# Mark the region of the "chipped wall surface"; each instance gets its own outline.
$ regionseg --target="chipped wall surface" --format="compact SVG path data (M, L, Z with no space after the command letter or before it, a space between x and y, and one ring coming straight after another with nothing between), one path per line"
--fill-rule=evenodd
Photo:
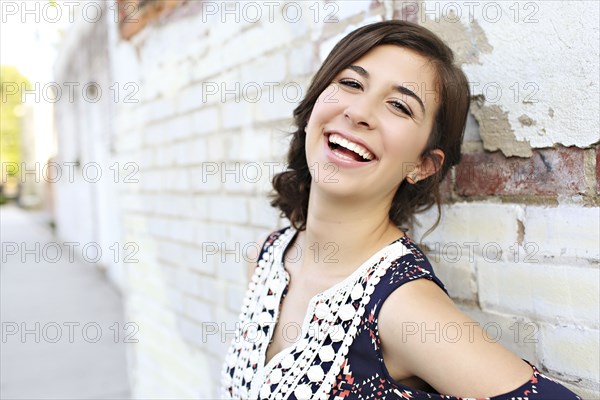
M596 1L492 2L452 2L424 1L417 12L419 22L440 35L451 45L470 81L472 94L481 98L472 105L472 112L480 124L482 141L486 150L501 150L507 156L532 156L531 148L541 148L557 145L587 147L599 141L600 135L598 128L599 112L599 7Z

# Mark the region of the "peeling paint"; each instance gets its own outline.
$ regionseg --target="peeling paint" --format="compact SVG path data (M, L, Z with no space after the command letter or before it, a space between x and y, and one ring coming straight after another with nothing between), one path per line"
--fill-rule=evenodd
M599 140L598 126L599 112L599 84L598 75L599 65L598 22L600 7L589 7L588 2L569 2L569 7L560 6L560 2L545 1L536 3L535 23L523 23L527 17L523 14L514 14L516 2L493 2L500 18L494 20L486 13L466 13L464 6L461 20L453 25L462 25L470 29L472 43L484 38L492 45L493 51L487 53L484 47L477 45L480 51L476 62L463 64L462 68L468 76L473 95L484 95L487 106L495 105L508 114L508 119L517 141L527 142L533 149L550 147L558 145L586 148ZM424 1L424 9L438 11L429 18L437 18L442 26L453 21L452 17L444 17L453 7L445 7L433 1ZM439 28L437 32L453 47L454 37ZM528 124L528 118L536 122ZM475 26L472 21L476 21L480 26ZM573 71L569 75L563 71ZM514 152L508 149L504 153Z
M494 47L489 43L487 38L482 28L476 20L471 21L471 30L475 39L477 47L481 53L491 53Z
M498 105L487 106L483 105L483 99L480 96L471 102L471 111L479 124L480 130L480 135L485 149L489 151L494 151L501 150L505 156L532 157L532 150L528 141L520 141L516 139L514 131L511 126L508 117L508 112L503 111Z
M525 227L523 222L521 219L517 219L517 243L520 245L522 245L524 240L525 231Z
M483 30L476 20L473 20L468 27L460 22L454 22L458 17L451 11L447 18L441 19L437 22L428 18L423 25L430 30L444 38L452 38L447 42L455 54L457 65L468 64L480 64L480 54L491 53L493 49L486 36Z
M525 114L522 114L518 119L522 126L531 126L536 124L536 121L534 120L530 117Z

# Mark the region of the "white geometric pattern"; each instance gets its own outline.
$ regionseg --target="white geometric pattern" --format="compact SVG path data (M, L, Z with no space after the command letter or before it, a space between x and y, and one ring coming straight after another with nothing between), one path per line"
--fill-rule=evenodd
M352 344L362 317L375 287L392 262L410 252L400 240L392 243L371 257L346 279L312 298L309 303L302 327L300 340L277 354L265 366L266 351L279 316L279 305L289 283L289 276L283 266L283 253L297 232L290 227L271 243L266 243L245 297L240 317L240 328L230 346L223 372L223 397L228 398L286 399L291 395L298 399L313 399L328 398L341 367L345 361L348 350Z

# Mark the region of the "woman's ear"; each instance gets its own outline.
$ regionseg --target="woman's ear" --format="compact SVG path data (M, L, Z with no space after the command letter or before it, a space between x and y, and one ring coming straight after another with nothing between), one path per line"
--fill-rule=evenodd
M422 157L421 163L408 175L407 179L409 183L413 184L419 181L423 180L436 173L442 166L445 159L445 156L443 151L439 149L435 149L430 151Z

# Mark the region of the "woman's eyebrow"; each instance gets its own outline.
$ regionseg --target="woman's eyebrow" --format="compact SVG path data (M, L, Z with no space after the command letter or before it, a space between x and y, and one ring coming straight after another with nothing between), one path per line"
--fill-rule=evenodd
M396 91L402 94L407 95L414 98L419 104L423 113L425 113L425 109L424 104L420 98L411 90L404 86L400 85L396 85L392 88ZM351 69L360 75L365 78L369 78L369 73L363 68L357 65L349 65L346 69Z

